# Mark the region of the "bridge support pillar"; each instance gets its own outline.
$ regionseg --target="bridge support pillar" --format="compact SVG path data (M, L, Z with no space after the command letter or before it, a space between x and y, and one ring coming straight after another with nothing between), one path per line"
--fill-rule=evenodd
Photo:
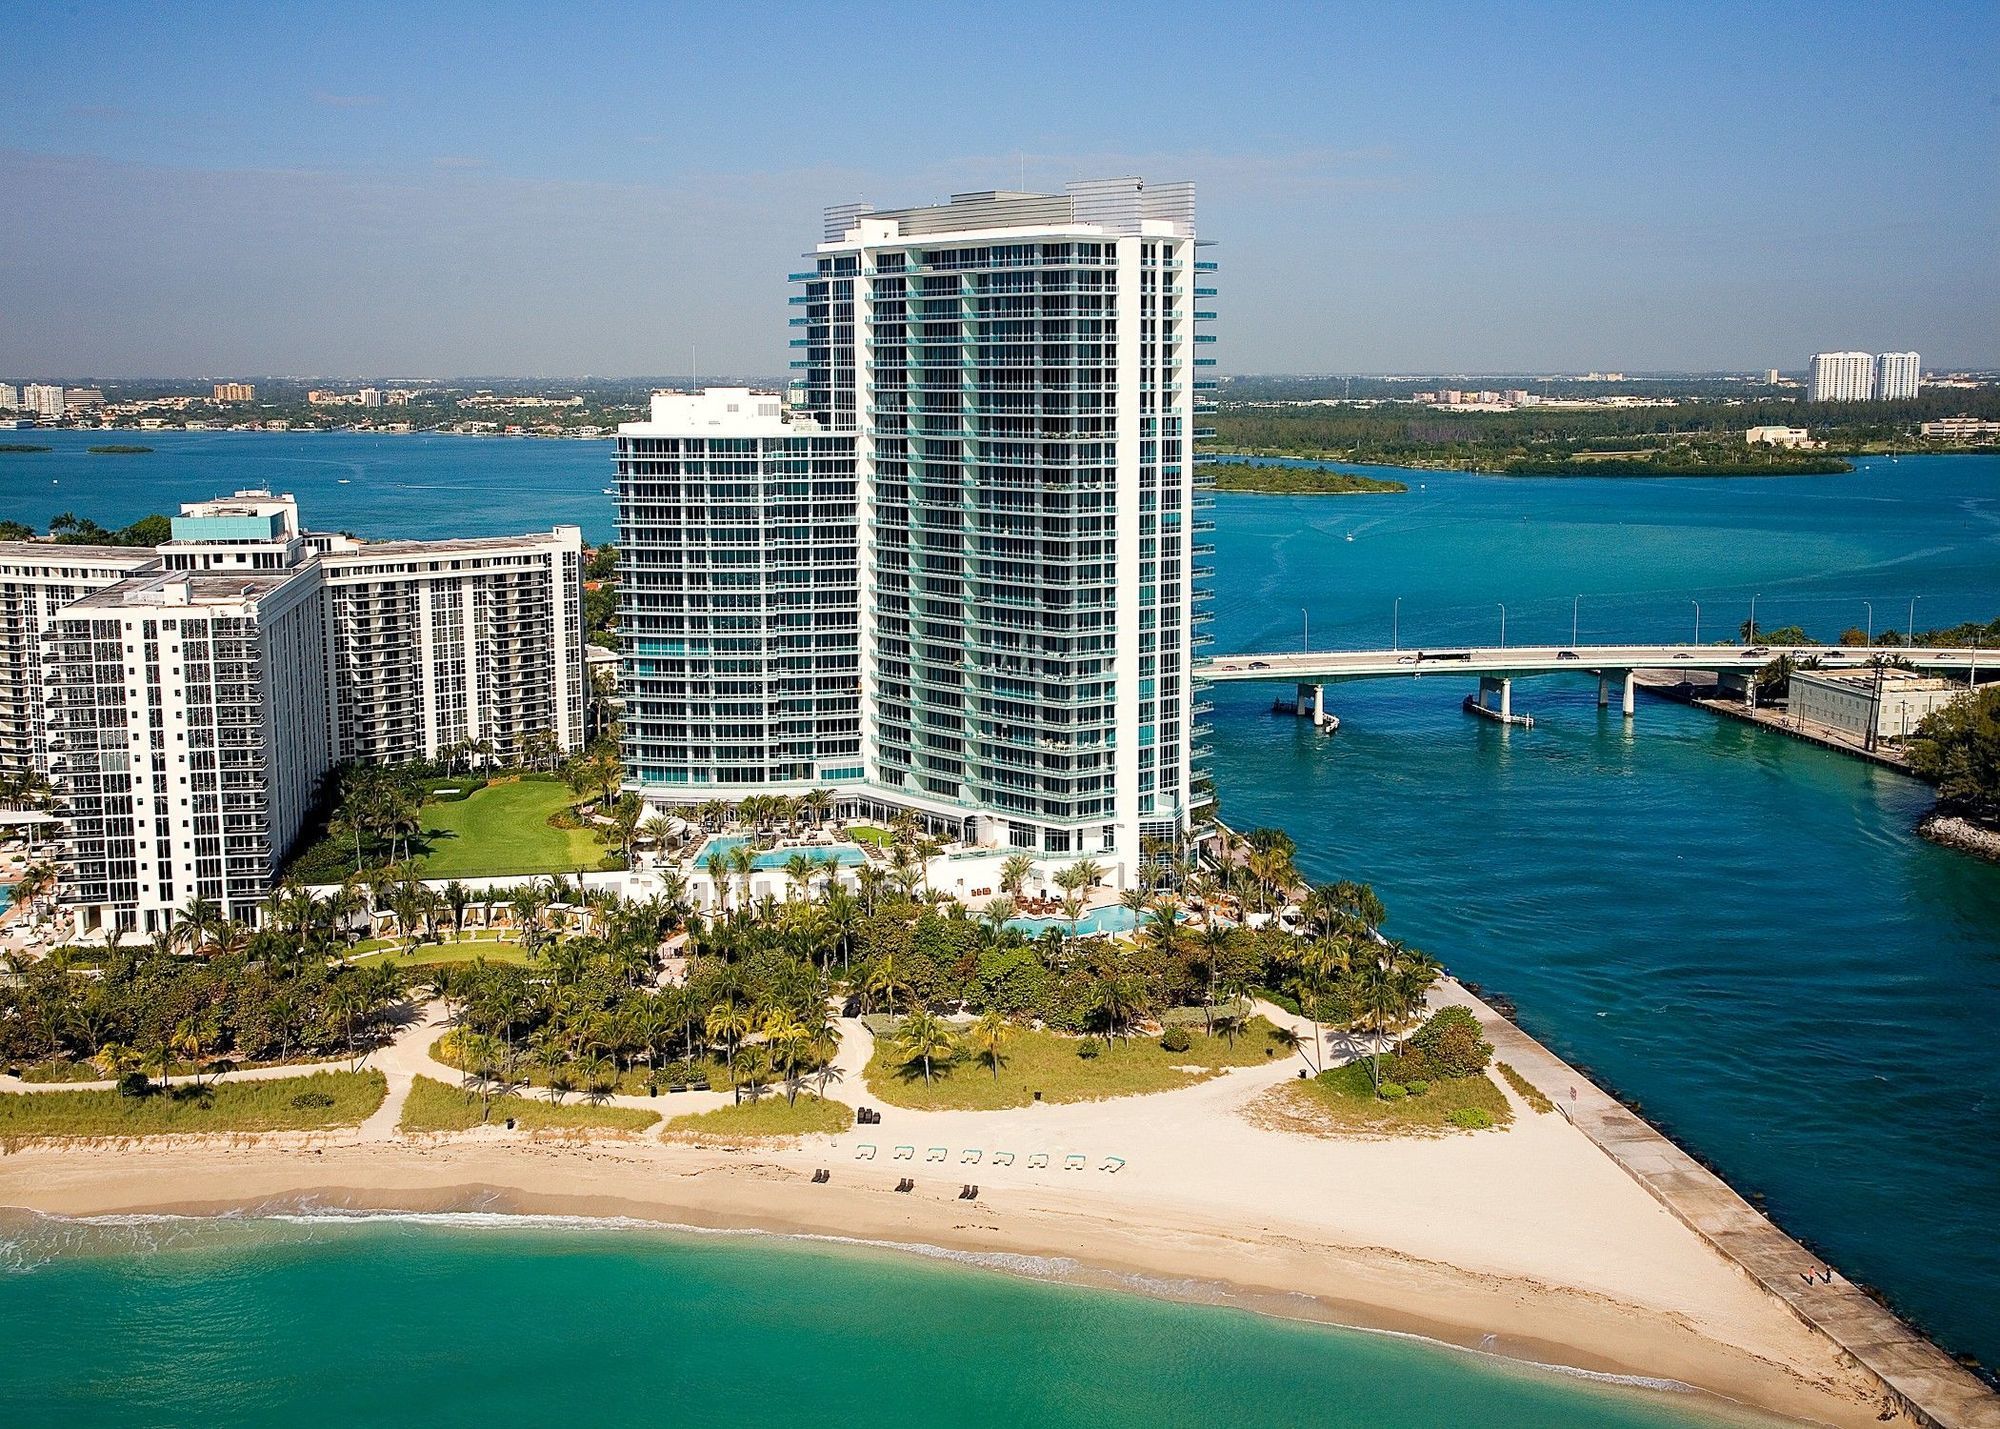
M1722 671L1717 674L1718 689L1720 693L1726 696L1732 696L1748 704L1754 704L1754 676L1746 672Z
M1634 671L1625 671L1623 677L1622 704L1622 715L1629 720L1635 716L1635 702L1636 680Z
M1608 677L1600 672L1597 681L1597 705L1600 709L1607 708L1609 703L1608 682Z

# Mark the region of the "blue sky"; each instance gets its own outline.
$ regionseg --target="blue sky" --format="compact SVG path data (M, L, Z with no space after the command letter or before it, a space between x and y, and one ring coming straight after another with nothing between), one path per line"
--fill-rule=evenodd
M160 374L521 375L683 373L782 372L787 271L817 237L820 207L856 197L896 206L964 190L1127 173L1196 180L1201 230L1220 241L1222 366L1229 371L1424 372L1799 367L1815 348L1920 349L1929 363L2000 365L2000 10L1993 5L1256 6L1088 5L983 6L31 5L10 10L0 81L0 377Z

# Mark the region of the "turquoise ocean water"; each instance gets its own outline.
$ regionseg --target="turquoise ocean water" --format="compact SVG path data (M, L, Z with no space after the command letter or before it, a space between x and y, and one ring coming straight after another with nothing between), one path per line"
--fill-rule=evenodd
M1300 1423L1392 1429L1460 1422L1505 1429L1752 1423L1706 1400L1578 1379L1400 1338L1300 1325L1235 1311L982 1273L854 1248L625 1229L265 1222L149 1223L66 1231L31 1225L0 1229L16 1273L0 1275L0 1421L13 1429L422 1424L437 1429L520 1424L1225 1426Z
M1643 697L1634 723L1595 709L1593 683L1579 675L1520 682L1514 698L1538 726L1503 732L1458 710L1470 680L1435 677L1331 687L1342 732L1324 740L1269 714L1270 689L1227 686L1215 692L1215 764L1232 824L1280 823L1296 834L1308 873L1371 879L1388 898L1394 931L1518 1004L1523 1025L1620 1092L1850 1274L1877 1287L1951 1348L2000 1364L2000 1162L1990 1153L2000 1082L1990 1031L2000 1000L2000 870L1927 845L1910 832L1929 799L1920 785L1784 738ZM1314 646L1401 643L1496 642L1502 601L1510 641L1567 641L1575 605L1579 640L1691 634L1698 599L1705 639L1734 629L1756 594L1762 626L1798 622L1825 637L1851 625L1902 626L1915 595L1919 627L2000 613L2000 460L1970 457L1868 462L1850 476L1770 480L1532 481L1415 472L1407 495L1339 498L1223 496L1218 505L1216 651L1298 648L1308 613ZM385 537L498 532L576 521L595 539L611 534L607 444L353 435L158 434L153 457L86 457L93 434L49 433L50 455L0 458L0 515L39 522L64 509L114 525L185 499L259 482L299 494L309 523ZM111 1255L7 1279L0 1295L43 1294L62 1275L78 1315L104 1323L155 1258ZM885 1341L842 1328L854 1287L818 1261L789 1287L820 1309L809 1332L860 1361L884 1355ZM634 1242L575 1235L529 1260L527 1273L629 1275ZM406 1247L446 1280L488 1265L488 1242L409 1231ZM966 1373L1034 1375L1043 1352L1000 1336ZM1176 1308L1112 1299L1162 1338L1150 1353L1171 1357L1184 1341ZM1455 1357L1399 1345L1410 1385L1443 1384ZM322 1321L344 1345L369 1336L375 1324L355 1303ZM1589 1422L1609 1410L1593 1395L1544 1420L1474 1415L1482 1422ZM1018 1291L932 1270L967 1306ZM1348 1340L1231 1317L1220 1324L1332 1346ZM516 1303L478 1289L465 1297L468 1327L492 1304ZM532 1313L502 1343L527 1347L546 1326ZM217 1274L263 1275L249 1250ZM233 1354L221 1336L195 1336L199 1354ZM199 1269L174 1282L201 1296Z

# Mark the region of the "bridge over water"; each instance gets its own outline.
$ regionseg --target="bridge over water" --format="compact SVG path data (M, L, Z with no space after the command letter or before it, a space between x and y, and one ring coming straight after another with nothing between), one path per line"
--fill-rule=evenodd
M1610 683L1621 683L1623 714L1635 714L1635 671L1653 669L1713 672L1725 687L1746 693L1757 671L1781 656L1817 660L1821 671L1867 672L1876 659L1890 659L1924 672L1976 680L1982 659L1990 672L2000 667L2000 654L1970 648L1846 647L1745 644L1707 645L1680 643L1470 647L1460 646L1234 654L1194 662L1195 679L1209 683L1292 682L1298 687L1298 713L1324 724L1324 685L1341 681L1437 675L1476 676L1480 681L1479 709L1506 722L1520 722L1511 709L1511 681L1518 677L1565 673L1589 674L1599 680L1599 705L1608 705Z

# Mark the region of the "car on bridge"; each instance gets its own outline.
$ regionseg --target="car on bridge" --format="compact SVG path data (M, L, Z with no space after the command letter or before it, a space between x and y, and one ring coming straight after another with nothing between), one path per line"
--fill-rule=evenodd
M1556 659L1560 660L1569 660L1573 661L1581 658L1575 651L1569 650L1562 650L1557 653Z

